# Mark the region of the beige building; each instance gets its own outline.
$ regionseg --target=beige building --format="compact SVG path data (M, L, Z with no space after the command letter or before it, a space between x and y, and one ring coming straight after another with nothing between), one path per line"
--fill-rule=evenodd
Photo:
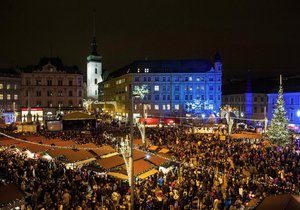
M58 58L42 58L39 64L35 67L29 67L22 69L21 74L21 80L22 78L21 87L21 107L25 108L30 107L38 107L43 108L44 114L55 115L58 109L74 109L82 107L83 95L83 76L77 67L67 67L63 66L61 60Z

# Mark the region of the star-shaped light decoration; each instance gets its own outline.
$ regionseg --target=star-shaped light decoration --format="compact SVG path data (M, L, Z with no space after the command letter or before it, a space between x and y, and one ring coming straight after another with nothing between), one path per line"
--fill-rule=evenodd
M148 94L149 94L149 90L147 85L143 85L141 86L135 86L133 91L133 95L134 97L138 97L142 99Z

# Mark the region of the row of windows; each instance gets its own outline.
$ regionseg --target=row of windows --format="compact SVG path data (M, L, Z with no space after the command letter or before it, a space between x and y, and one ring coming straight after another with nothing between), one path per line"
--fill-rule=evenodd
M186 100L186 101L190 100L194 100L194 99L198 100L202 100L202 101L206 100L204 95L195 95L197 96L191 95L184 95L184 98L181 98L180 95L176 95L178 94L174 95L174 99L172 100ZM171 96L169 95L161 95L156 94L154 95L154 99L155 101L164 100L171 100ZM144 100L149 100L147 101L153 100L152 96L153 95L149 94L145 96ZM213 100L215 99L214 95L209 95L208 100ZM221 96L219 95L217 95L217 100L221 100Z
M14 94L6 94L6 98L5 95L5 94L0 93L0 100L5 100L3 99L10 100L18 100L18 95L16 94L12 95Z
M17 90L18 85L17 84L13 84L7 83L9 84L6 84L6 89L9 90L13 88L15 90ZM0 89L4 89L5 87L5 85L2 83L0 83Z
M42 92L41 90L37 90L35 96L40 97L42 97ZM62 90L58 90L57 92L57 96L61 97L64 96L64 95ZM52 97L50 96L54 96L54 91L50 90L48 91L47 92L47 96ZM68 91L68 96L72 96L71 97L73 96L73 91L69 90L71 91ZM78 93L78 97L82 97L82 91L79 91ZM28 91L25 91L25 96L28 96Z
M174 82L194 82L192 81L200 82L204 82L205 80L205 78L204 77L196 76L182 76L184 77L176 76L157 76L153 77L147 76L142 77L136 76L135 78L134 76L134 81L137 82L171 82L171 80ZM209 82L218 81L220 82L221 81L221 77L214 78L213 76L212 76L208 78L208 80Z
M185 85L184 87L184 91L193 91L193 85ZM205 86L203 85L199 86L198 84L195 88L199 91L199 90L203 91L205 90ZM170 91L170 86L162 86L162 91ZM155 85L154 87L154 91L160 91L160 87L159 85ZM175 91L179 91L180 90L180 86L176 85L175 84L174 89ZM213 91L214 90L214 86L213 85L209 85L209 91ZM221 87L222 86L218 85L217 90L220 91L221 91ZM151 87L148 87L149 91L151 91Z
M37 79L35 82L35 85L38 86L42 86L43 84L41 79ZM53 80L49 79L46 81L46 85L49 86L55 85L54 84ZM57 80L57 86L63 86L64 84L63 80ZM26 85L28 86L32 84L30 79L27 79L26 81ZM69 86L73 86L73 80L68 80L68 84ZM82 84L82 80L80 79L78 79L78 84L81 88Z
M224 102L245 102L245 96L234 96L230 97L226 97L224 98ZM265 101L265 97L253 97L253 102L263 102Z
M68 103L69 104L65 104L61 101L56 102L58 103L53 103L55 102L48 100L50 101L42 101L44 102L40 101L36 101L35 103L31 104L30 105L33 105L37 107L44 107L42 106L51 107L56 107L54 106L60 107L69 106L73 106L74 104L73 100L69 100ZM82 101L79 101L78 107L81 107L82 105ZM26 106L28 106L29 104L28 105L28 100L26 100Z
M170 104L161 104L163 105L154 104L152 108L152 105L149 104L147 108L149 110L151 110L153 108L155 110L170 110L171 108ZM173 108L173 109L178 110L179 110L180 106L179 104L175 104ZM138 105L135 105L135 110L139 109L138 108Z

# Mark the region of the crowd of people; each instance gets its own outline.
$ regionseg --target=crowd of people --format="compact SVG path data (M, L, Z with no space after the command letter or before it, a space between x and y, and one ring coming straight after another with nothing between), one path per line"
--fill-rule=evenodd
M134 193L135 197L134 204L136 209L146 210L155 209L232 209L245 209L250 208L252 199L261 200L268 195L290 193L299 194L300 168L299 155L290 148L276 148L271 146L267 147L261 142L257 144L248 143L239 139L223 141L219 139L219 133L207 134L193 134L183 127L157 127L146 129L148 147L152 145L168 148L171 156L175 161L171 170L165 173L162 171L136 183ZM0 155L0 167L1 175L9 182L15 182L29 195L24 205L29 209L130 209L130 192L128 183L108 176L79 168L75 170L66 169L62 163L37 159L29 159L23 155L2 151ZM110 133L119 132L129 132L128 128L121 128L104 124L95 133L88 137L74 131L59 133L43 133L47 138L76 139L77 143L111 144L110 140L103 136L104 132Z

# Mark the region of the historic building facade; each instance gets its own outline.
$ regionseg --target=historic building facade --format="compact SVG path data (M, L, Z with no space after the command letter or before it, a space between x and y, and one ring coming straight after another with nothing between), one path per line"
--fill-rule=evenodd
M74 109L82 107L83 95L83 76L76 66L70 67L64 66L59 58L42 58L37 66L31 66L21 69L21 107L23 108L32 107L39 108L43 108L44 114L55 115L58 109Z
M131 105L132 99L130 96L130 90L134 89L138 86L146 85L149 91L145 98L134 98L133 101L134 116L141 116L146 103L148 117L153 117L164 118L169 117L184 118L188 115L192 115L195 104L199 104L198 111L201 110L201 116L213 113L218 116L221 103L222 67L221 57L217 54L213 64L208 60L150 60L136 61L110 74L107 79L99 84L99 101L104 103L103 110L116 116L123 121L127 120Z
M20 109L20 97L21 83L21 79L20 72L16 69L0 69L0 110L4 119L6 123L10 123L15 121L15 113L13 113Z

